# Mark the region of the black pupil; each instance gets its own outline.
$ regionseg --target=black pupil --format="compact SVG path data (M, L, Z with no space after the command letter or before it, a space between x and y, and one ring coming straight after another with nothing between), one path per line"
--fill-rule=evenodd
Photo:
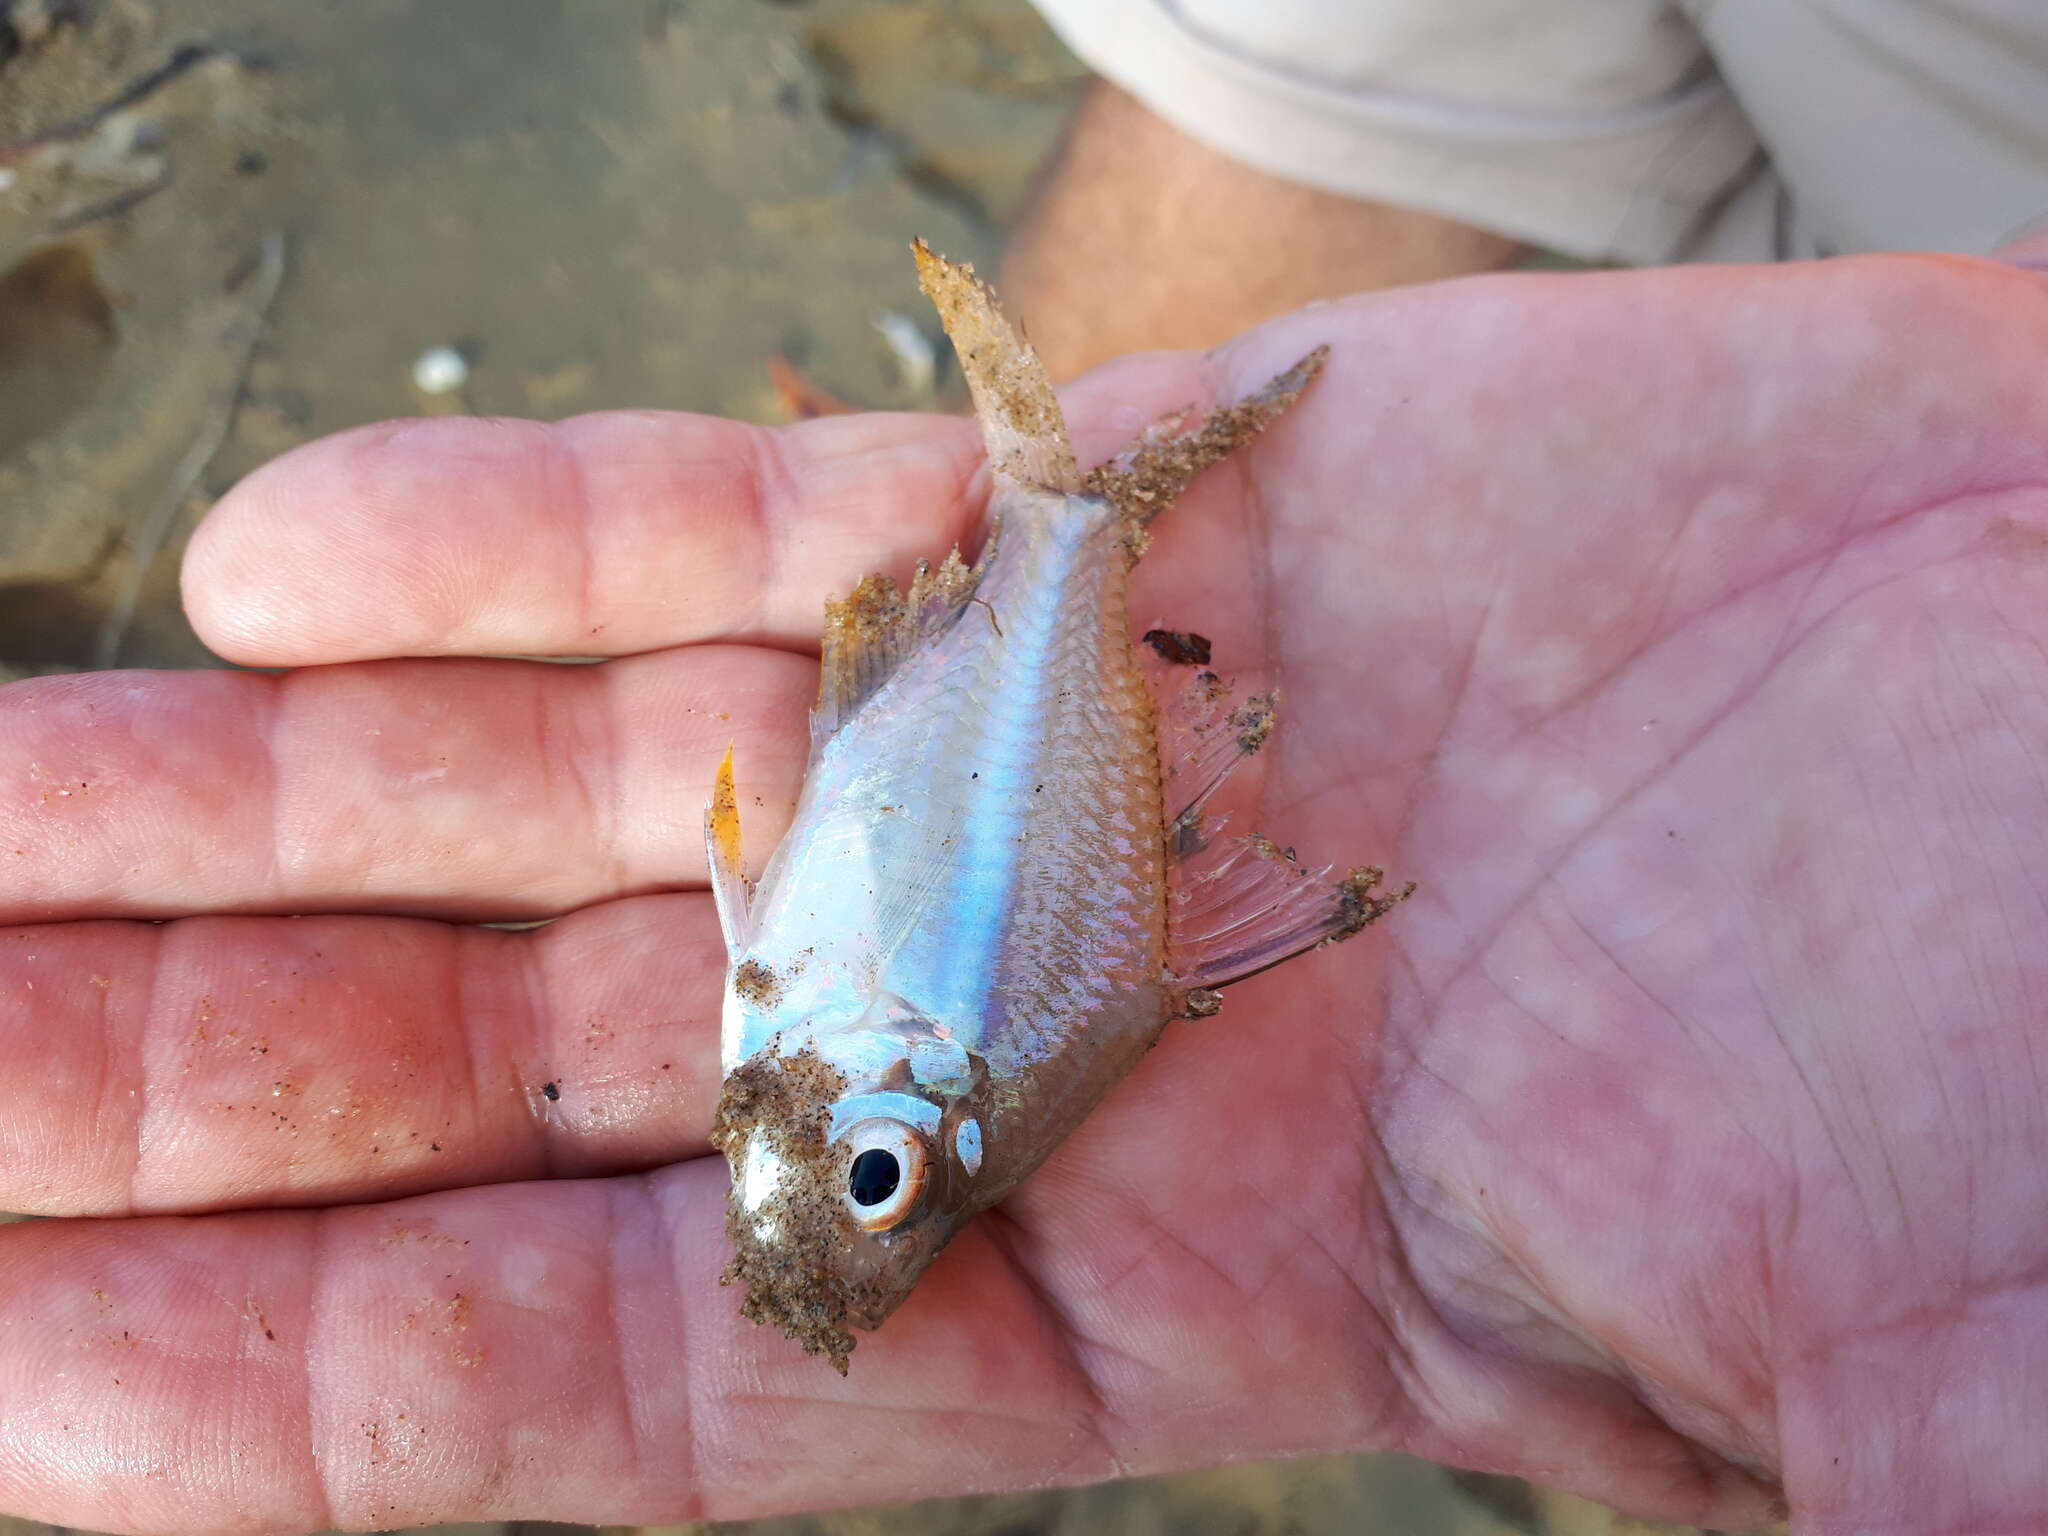
M882 1203L895 1193L901 1181L901 1171L896 1157L885 1149L871 1148L860 1153L853 1162L850 1175L849 1191L855 1203L864 1207L869 1207Z

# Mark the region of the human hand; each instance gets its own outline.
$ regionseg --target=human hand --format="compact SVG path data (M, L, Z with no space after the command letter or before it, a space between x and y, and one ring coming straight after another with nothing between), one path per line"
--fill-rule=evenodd
M1216 1021L1180 1025L1011 1201L967 1229L840 1380L720 1292L724 1171L701 1141L716 1093L717 925L701 881L700 813L719 754L736 740L751 846L766 849L796 791L821 599L957 538L984 488L968 423L847 417L776 433L677 416L394 424L315 443L249 478L201 528L186 573L199 631L232 660L307 671L49 678L0 690L0 922L0 1028L17 1071L0 1090L0 1208L120 1218L0 1230L0 1508L106 1529L299 1529L524 1516L639 1522L1008 1487L1299 1451L1382 1446L1544 1478L1656 1515L1729 1525L1768 1517L1783 1486L1803 1530L1988 1531L2026 1526L2043 1508L2043 1113L2034 1050L2048 980L2039 753L2048 736L2048 290L1989 264L1889 258L1793 268L1486 280L1308 310L1205 358L1134 358L1068 392L1083 458L1105 456L1166 409L1239 396L1323 341L1331 363L1291 416L1168 513L1134 587L1134 617L1207 633L1227 674L1285 691L1258 824L1320 858L1381 861L1423 889L1384 927L1233 989ZM460 657L619 654L601 669ZM575 910L531 934L465 926Z

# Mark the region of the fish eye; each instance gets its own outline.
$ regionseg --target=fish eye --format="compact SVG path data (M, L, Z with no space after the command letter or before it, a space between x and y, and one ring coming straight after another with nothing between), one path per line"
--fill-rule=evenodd
M857 1226L872 1232L886 1231L898 1225L915 1206L925 1186L928 1172L928 1155L923 1142L913 1129L899 1121L876 1117L856 1124L846 1133L845 1140L853 1154L844 1201Z

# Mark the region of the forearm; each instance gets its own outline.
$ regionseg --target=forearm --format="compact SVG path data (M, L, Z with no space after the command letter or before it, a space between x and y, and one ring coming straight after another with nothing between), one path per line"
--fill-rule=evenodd
M1002 285L1056 378L1071 377L1108 358L1138 350L1205 347L1319 298L1502 268L1522 250L1513 240L1428 213L1357 200L1273 177L1207 148L1108 83L1098 83L1082 104L1006 257Z

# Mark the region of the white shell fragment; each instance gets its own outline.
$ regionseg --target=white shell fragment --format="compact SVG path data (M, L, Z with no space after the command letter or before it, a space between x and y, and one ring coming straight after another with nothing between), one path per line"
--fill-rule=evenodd
M452 346L438 345L424 350L414 362L412 371L414 386L425 395L437 396L451 393L465 386L469 375L469 365L462 353Z
M888 345L897 365L904 387L914 394L922 396L930 393L934 384L937 359L937 347L914 320L896 311L885 311L874 317L873 324Z

